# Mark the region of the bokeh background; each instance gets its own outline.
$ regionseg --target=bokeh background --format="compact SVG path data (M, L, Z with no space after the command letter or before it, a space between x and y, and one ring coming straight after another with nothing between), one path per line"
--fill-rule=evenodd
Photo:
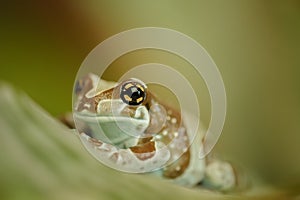
M224 1L219 0L207 1L106 1L90 0L82 1L60 0L56 1L46 0L40 1L30 0L28 1L4 1L0 3L0 80L4 80L25 91L39 104L55 117L71 109L71 97L73 84L77 71L83 60L94 47L107 38L122 31L139 27L152 26L170 28L181 32L193 38L203 46L215 61L223 77L227 93L228 107L226 123L221 137L215 149L223 158L231 160L269 184L297 192L300 191L300 31L300 2L296 0L278 1L234 0ZM128 54L115 61L105 75L115 79L130 67L147 62L160 62L188 71L187 64L175 56L164 52L147 50ZM209 122L209 106L202 106L204 124ZM203 91L203 105L209 104L209 95Z

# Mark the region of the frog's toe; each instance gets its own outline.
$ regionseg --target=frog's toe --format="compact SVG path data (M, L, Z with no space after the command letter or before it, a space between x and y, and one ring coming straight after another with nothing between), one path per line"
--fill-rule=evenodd
M218 160L214 160L210 162L207 165L205 172L205 176L203 181L203 185L209 188L210 188L222 191L228 191L232 189L236 186L237 180L236 175L234 169L230 163L224 161Z

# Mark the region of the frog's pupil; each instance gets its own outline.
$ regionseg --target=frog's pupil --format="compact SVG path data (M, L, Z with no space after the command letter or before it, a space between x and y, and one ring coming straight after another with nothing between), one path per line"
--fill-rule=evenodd
M130 86L128 89L125 84L122 88L121 93L121 99L122 99L124 103L131 105L139 105L143 102L145 97L145 93L142 89L135 85Z

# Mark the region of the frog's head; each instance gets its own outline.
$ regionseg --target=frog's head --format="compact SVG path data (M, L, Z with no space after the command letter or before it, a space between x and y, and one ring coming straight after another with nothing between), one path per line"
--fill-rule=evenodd
M74 118L77 124L82 123L85 130L86 128L91 136L104 142L116 145L122 148L126 148L131 146L136 145L138 138L145 137L149 137L149 131L152 135L155 128L159 131L155 126L159 123L160 129L163 124L163 119L152 116L163 113L166 114L162 107L157 104L155 104L151 94L147 90L147 86L140 80L132 78L117 84L113 82L109 82L99 79L96 75L89 74L89 75L79 80L75 87L75 94L77 97L77 101L75 105L75 109ZM161 120L158 123L157 119Z

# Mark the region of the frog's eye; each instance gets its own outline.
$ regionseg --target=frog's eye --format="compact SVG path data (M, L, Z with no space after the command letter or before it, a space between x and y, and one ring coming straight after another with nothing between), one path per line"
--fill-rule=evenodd
M124 82L121 88L120 97L124 103L128 104L129 105L140 105L145 100L146 96L146 88L144 84L137 82L133 81Z

